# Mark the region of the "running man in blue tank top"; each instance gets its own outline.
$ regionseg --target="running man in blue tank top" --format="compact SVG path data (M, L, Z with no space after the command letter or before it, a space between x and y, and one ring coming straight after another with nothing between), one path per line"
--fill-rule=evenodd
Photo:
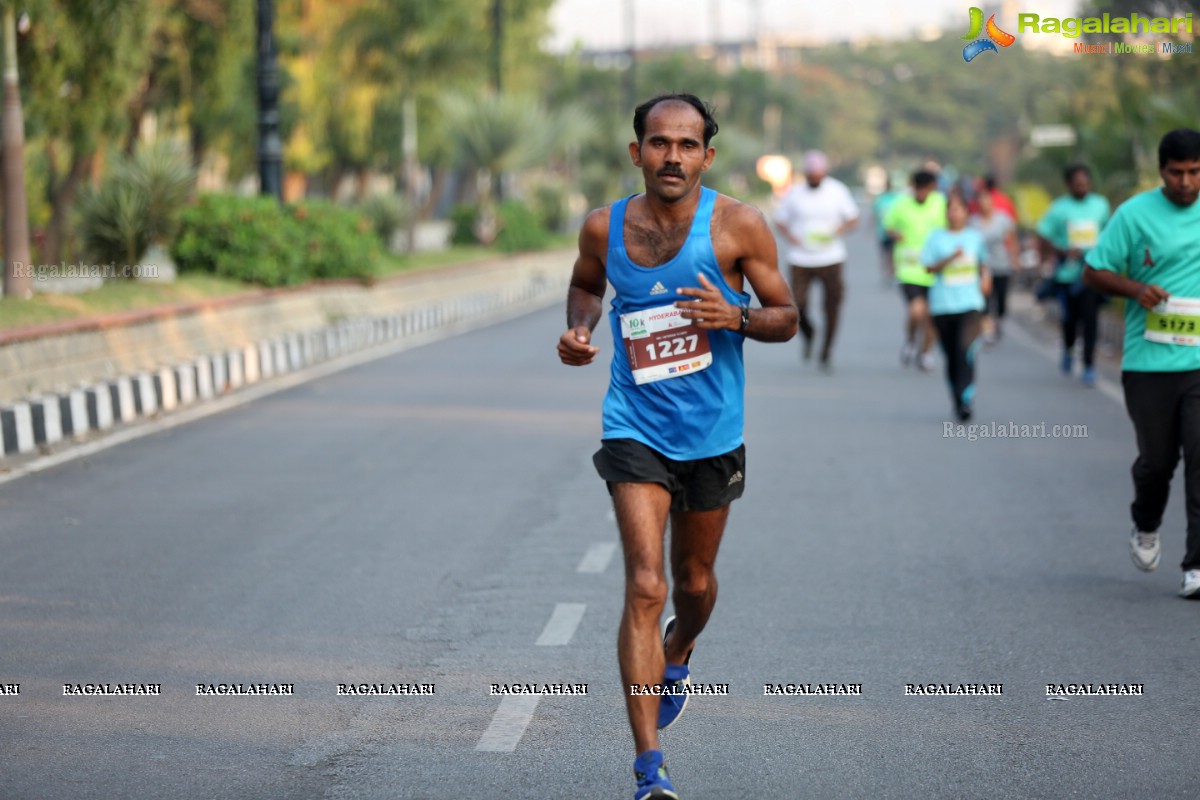
M618 658L635 748L635 798L678 798L664 767L657 732L677 719L690 693L690 656L713 608L718 590L714 566L731 502L742 494L745 478L742 344L745 338L781 342L796 335L798 319L788 286L779 271L773 235L760 211L700 185L716 153L709 143L718 130L709 106L691 94L657 96L636 108L630 156L643 175L646 191L590 213L584 222L567 301L567 329L557 344L561 362L576 367L592 363L600 350L590 342L609 282L616 293L609 316L614 342L609 390L604 401L602 447L593 460L612 497L624 553L626 589L618 642ZM657 628L669 593L664 567L664 539L669 520L672 536L670 555L674 611L661 638ZM756 293L761 307L751 309L746 284Z

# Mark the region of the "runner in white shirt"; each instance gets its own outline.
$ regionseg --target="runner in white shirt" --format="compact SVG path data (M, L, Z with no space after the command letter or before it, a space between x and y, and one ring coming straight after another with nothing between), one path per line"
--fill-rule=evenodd
M808 287L813 280L820 280L823 286L825 329L819 358L821 370L831 372L831 351L844 292L842 273L847 251L842 237L857 225L859 210L845 184L827 175L829 161L821 151L811 150L804 155L804 182L794 184L784 196L774 216L774 220L786 242L785 258L791 269L792 291L798 310L804 360L811 358L815 330L807 311Z

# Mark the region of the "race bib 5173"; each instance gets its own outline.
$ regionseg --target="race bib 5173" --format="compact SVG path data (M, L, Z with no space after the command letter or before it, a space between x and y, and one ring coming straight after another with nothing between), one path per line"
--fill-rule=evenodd
M1153 342L1190 346L1200 346L1200 299L1192 298L1172 297L1147 312L1144 338Z

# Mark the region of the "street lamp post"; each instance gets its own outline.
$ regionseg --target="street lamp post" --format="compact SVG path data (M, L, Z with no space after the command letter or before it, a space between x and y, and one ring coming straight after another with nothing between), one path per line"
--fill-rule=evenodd
M259 103L259 128L258 151L260 182L260 194L282 199L282 143L279 131L279 117L278 104L279 84L273 28L273 0L258 0L257 11L257 76Z

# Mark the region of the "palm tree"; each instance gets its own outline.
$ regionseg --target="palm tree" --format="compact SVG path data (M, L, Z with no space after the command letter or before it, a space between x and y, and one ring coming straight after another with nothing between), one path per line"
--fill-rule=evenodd
M371 0L352 13L338 31L335 43L338 50L352 55L351 78L376 90L376 108L388 98L401 97L404 133L402 141L403 172L409 208L417 208L417 117L416 98L423 89L481 73L483 66L479 53L486 52L486 31L472 0ZM411 248L416 214L409 216L409 243Z
M480 205L480 240L488 243L494 234L496 205L503 197L505 175L528 169L565 155L575 146L590 136L595 126L591 114L580 106L566 105L551 111L530 96L488 93L481 97L453 94L442 97L441 108L455 148L464 165L476 171Z

